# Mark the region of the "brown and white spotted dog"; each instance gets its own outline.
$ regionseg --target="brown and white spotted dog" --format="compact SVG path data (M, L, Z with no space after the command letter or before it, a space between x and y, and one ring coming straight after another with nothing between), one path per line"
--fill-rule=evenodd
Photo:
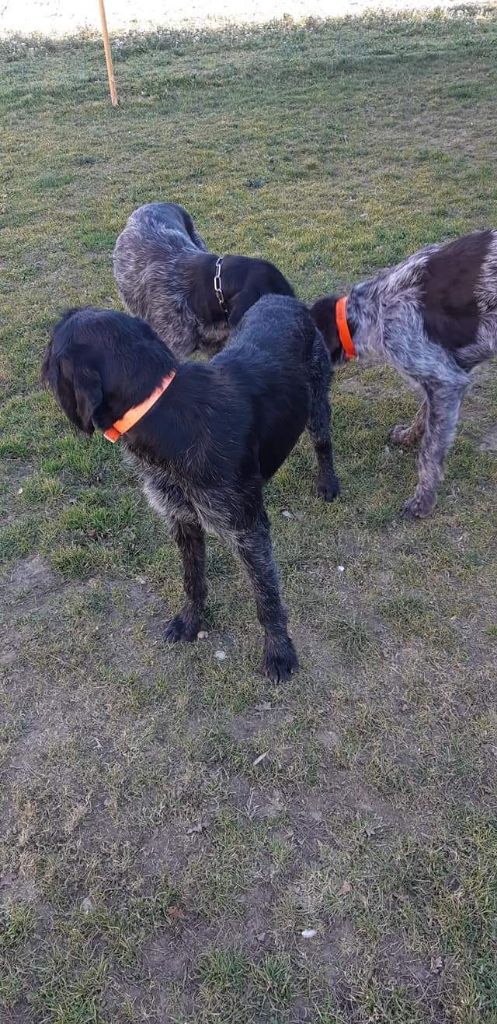
M372 279L354 286L345 300L330 296L319 299L311 309L315 322L324 336L334 363L353 356L372 356L391 365L421 388L424 400L411 426L397 425L391 433L391 441L407 447L419 440L418 482L414 496L404 506L405 515L420 517L428 515L435 505L438 485L442 478L445 458L455 436L462 401L470 380L470 372L476 365L495 354L497 347L497 230L482 230L444 244L429 245L393 268L382 271Z

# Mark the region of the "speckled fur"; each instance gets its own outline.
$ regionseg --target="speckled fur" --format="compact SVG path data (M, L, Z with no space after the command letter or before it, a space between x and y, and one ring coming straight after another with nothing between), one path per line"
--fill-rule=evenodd
M278 470L307 426L318 461L317 491L328 502L340 492L333 468L328 390L332 367L324 342L305 306L292 297L267 295L248 310L226 347L209 362L180 362L145 322L114 311L89 309L69 311L55 328L44 362L43 376L71 421L85 433L106 429L152 393L165 376L175 372L171 385L150 409L121 439L120 447L139 476L149 502L167 524L182 554L186 603L165 628L167 641L194 640L201 626L206 595L204 530L217 534L237 553L252 583L258 616L265 635L263 669L275 681L287 680L299 664L287 627L287 616L281 598L268 521L263 500L263 484Z
M479 363L495 354L497 346L497 231L485 231L442 245L430 245L393 268L381 271L373 279L353 286L348 296L347 315L358 357L388 363L422 391L423 403L412 426L397 425L391 432L391 441L404 445L420 441L417 489L405 508L406 515L423 517L434 507L447 453L455 437L461 404L470 382L470 371ZM311 311L324 334L335 362L343 358L335 325L335 297L318 301Z
M276 266L264 260L234 255L223 256L221 279L224 301L222 309L213 287L217 255L209 252L187 211L174 203L151 203L134 210L117 240L113 256L114 276L123 301L130 312L145 319L159 336L179 358L185 358L197 350L210 356L223 349L231 329L238 324L247 310L264 294L294 295L292 287Z
M228 337L229 327L226 318L221 318L218 323L205 323L193 312L189 298L198 258L209 251L186 210L174 203L152 203L139 208L130 215L126 226L117 239L113 255L113 272L122 300L131 313L143 318L178 357L185 357L200 349L211 355L222 348Z

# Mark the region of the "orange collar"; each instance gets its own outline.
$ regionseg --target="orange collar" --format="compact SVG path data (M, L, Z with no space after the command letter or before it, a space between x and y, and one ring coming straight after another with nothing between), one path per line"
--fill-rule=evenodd
M128 431L138 423L153 406L167 389L177 373L173 370L164 377L160 385L152 392L150 396L141 403L133 407L124 414L122 418L116 421L111 427L104 431L104 435L106 439L114 443L118 440L120 436Z
M348 297L344 296L339 299L336 304L336 321L339 338L347 360L353 359L358 355L350 332L346 313Z

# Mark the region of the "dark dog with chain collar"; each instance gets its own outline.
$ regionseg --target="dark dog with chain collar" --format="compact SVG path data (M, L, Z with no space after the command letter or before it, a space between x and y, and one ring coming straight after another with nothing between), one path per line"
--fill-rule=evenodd
M338 483L333 470L328 392L331 375L330 359L322 337L304 305L291 297L265 296L248 311L224 350L209 362L180 362L145 321L109 310L87 309L69 311L54 329L42 373L70 420L88 434L100 428L112 442L122 436L125 452L141 478L150 503L169 524L183 557L186 604L167 626L166 637L169 641L194 640L201 626L206 596L204 528L218 534L236 550L252 581L259 620L265 632L263 669L274 681L287 680L298 664L280 595L268 520L263 503L262 486L279 469L307 425L318 459L318 493L329 502L338 494Z
M130 312L145 319L178 357L187 357L197 349L211 355L221 349L227 341L229 330L238 324L247 310L265 294L294 295L293 289L278 269L268 261L235 255L218 256L209 252L187 211L175 203L151 203L134 210L117 240L113 256L114 275L121 297Z

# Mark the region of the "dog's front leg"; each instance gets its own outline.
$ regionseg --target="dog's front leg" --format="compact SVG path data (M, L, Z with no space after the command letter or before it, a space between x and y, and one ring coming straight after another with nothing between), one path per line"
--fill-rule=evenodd
M205 539L203 530L200 523L177 521L173 525L173 534L182 555L184 575L184 587L187 600L180 613L171 619L166 628L165 637L166 641L175 642L180 640L191 641L196 639L201 623L207 592L205 576Z
M293 672L298 670L298 659L292 642L287 631L287 616L280 597L278 574L274 558L268 519L263 511L252 529L237 533L236 538L237 550L250 578L254 591L258 618L265 632L265 640L262 670L275 682L282 682L288 680Z
M318 466L317 494L328 502L332 501L340 494L340 485L334 469L333 454L331 435L331 413L329 395L329 390L332 378L331 366L329 356L321 339L317 338L315 342L311 379L311 402L308 426L308 430L316 455Z
M425 429L421 443L418 460L418 483L414 496L404 507L404 514L413 517L424 517L431 512L436 502L438 485L443 477L445 459L448 451L455 437L461 404L469 381L465 378L452 383L430 383L426 388L428 406Z

